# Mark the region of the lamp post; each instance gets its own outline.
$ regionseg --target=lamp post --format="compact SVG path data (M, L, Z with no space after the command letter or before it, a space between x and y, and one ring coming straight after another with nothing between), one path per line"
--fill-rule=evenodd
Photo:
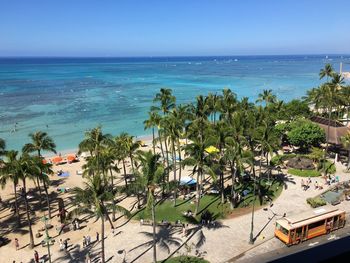
M48 233L47 223L48 219L48 218L45 216L41 218L41 221L44 222L45 226L45 230L46 236L44 240L47 246L48 251L49 263L51 263L50 245L51 238Z

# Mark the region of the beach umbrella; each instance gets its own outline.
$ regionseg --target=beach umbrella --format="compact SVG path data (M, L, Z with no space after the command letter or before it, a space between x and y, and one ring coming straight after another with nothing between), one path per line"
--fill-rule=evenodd
M68 155L66 158L69 163L74 162L76 160L76 156L74 155Z
M191 185L196 184L196 180L190 177L186 176L185 176L183 177L182 177L180 181L180 185Z
M218 153L219 152L219 148L218 150L217 148L213 146L210 146L206 148L205 151L210 154L211 153Z
M62 162L63 160L61 156L57 156L53 158L52 161L54 164L58 164Z

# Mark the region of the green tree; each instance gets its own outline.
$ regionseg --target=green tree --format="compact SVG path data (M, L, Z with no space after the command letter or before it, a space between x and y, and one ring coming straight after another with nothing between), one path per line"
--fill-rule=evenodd
M11 180L13 184L14 196L15 212L16 214L17 226L21 226L21 221L19 211L18 198L17 187L19 180L20 169L18 157L18 152L13 150L11 150L6 152L4 161L0 163L0 183L3 188L4 188L8 180Z
M347 133L345 136L341 137L341 141L343 145L343 147L347 149L348 153L348 159L347 170L349 170L350 168L350 133Z
M5 154L6 144L5 140L1 138L0 139L0 156Z
M47 151L51 152L56 153L56 149L55 151L56 146L53 140L46 132L39 131L29 134L29 136L31 139L31 143L29 143L25 144L22 150L25 152L29 153L36 152L38 157L42 157L41 154L42 151ZM40 196L40 205L42 202L42 197L40 183L40 178L43 177L42 172L41 170L39 173L40 176L37 177L37 185L39 190ZM51 215L51 211L49 206L48 205L49 215ZM47 197L48 199L48 194Z
M293 145L300 147L302 151L306 151L312 146L319 146L319 144L325 142L326 137L325 134L324 130L317 125L309 121L303 121L299 120L291 124L292 127L290 131L288 132L287 137L289 142Z
M327 63L324 68L320 70L319 75L320 79L323 79L325 77L327 78L327 82L328 82L328 78L333 76L332 75L334 74L334 70L331 64Z
M146 152L139 151L137 157L140 164L140 170L139 172L144 179L143 180L147 189L147 205L148 209L151 209L153 226L153 262L156 263L157 261L156 242L157 244L156 231L155 211L156 191L159 185L162 181L162 177L164 176L164 169L163 165L159 162L160 156L159 154L154 154L150 151Z
M83 188L76 187L73 191L74 195L74 203L76 208L70 212L70 216L82 214L86 213L95 215L97 219L101 219L101 262L104 263L105 261L105 251L104 247L105 231L105 218L109 219L108 210L111 209L116 210L126 215L130 213L125 208L111 204L114 198L113 193L110 188L99 174L95 174L94 176L87 178Z
M256 101L256 102L260 102L260 103L264 102L267 106L268 105L272 103L275 103L277 100L276 96L273 94L271 89L269 90L263 90L263 92L261 93L259 93L258 98Z

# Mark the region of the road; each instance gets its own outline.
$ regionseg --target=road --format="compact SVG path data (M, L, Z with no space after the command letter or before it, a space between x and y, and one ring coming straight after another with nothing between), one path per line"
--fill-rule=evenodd
M290 247L285 247L262 254L257 254L254 256L237 261L241 262L253 263L270 262L276 263L279 262L306 262L310 263L315 262L350 262L350 225L346 225L345 227L329 234L318 237ZM343 257L348 259L343 261Z

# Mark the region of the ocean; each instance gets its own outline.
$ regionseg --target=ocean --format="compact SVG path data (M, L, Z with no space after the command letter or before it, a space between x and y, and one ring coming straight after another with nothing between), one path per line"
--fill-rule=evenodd
M223 88L229 88L240 97L247 96L254 102L262 89L272 89L279 99L286 101L304 96L307 90L320 84L318 73L325 63L331 63L338 71L340 62L344 62L344 70L350 70L350 56L304 56L250 56L216 57L99 58L0 58L0 137L6 140L7 149L21 149L29 140L28 134L38 130L46 131L54 139L58 151L65 151L77 148L86 130L101 125L104 132L117 135L121 132L127 132L135 136L143 136L151 133L144 130L143 122L147 117L147 113L159 88L171 88L179 103L193 102L198 94L220 93Z

